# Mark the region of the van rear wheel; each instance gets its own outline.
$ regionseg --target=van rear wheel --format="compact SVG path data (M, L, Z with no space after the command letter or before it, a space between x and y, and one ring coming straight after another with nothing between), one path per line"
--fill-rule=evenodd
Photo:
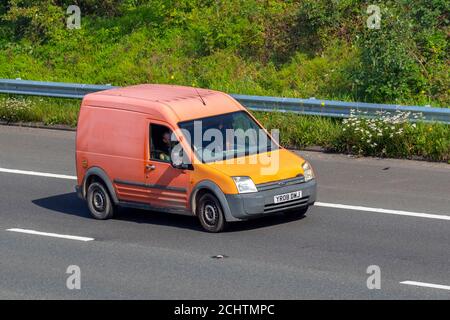
M113 217L114 211L114 205L109 194L104 185L98 182L94 182L89 185L87 193L87 198L86 196L88 206L91 214L95 219L104 220L108 219Z
M209 193L207 193L202 195L199 199L197 203L197 215L203 228L209 232L216 233L220 232L224 230L226 226L226 221L224 217L223 211L219 201L215 196Z

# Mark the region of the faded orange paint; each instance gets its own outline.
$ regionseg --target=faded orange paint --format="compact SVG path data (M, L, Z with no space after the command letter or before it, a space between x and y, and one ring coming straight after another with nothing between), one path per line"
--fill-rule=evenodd
M204 180L211 180L226 194L234 194L238 192L232 176L249 176L257 184L294 177L304 172L301 166L304 159L282 148L267 154L278 162L278 169L269 174L262 174L263 164L251 164L251 156L234 159L235 163L219 162L205 164L196 160L194 154L184 138L178 135L179 140L193 163L193 170L183 170L174 168L170 164L150 159L149 127L153 124L167 125L176 134L179 122L233 112L247 110L233 98L223 93L211 90L168 85L140 85L108 90L87 95L83 100L80 111L77 132L76 161L78 185L82 184L86 171L97 166L105 172L112 183L119 200L147 203L160 207L171 206L190 209L190 195L196 184ZM122 182L134 182L133 186ZM204 106L199 94L207 104ZM148 185L157 186L154 188L147 188ZM154 165L152 171L147 168Z

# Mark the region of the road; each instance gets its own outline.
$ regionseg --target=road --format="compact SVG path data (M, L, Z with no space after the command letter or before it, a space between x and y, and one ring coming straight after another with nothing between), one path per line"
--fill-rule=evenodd
M299 152L315 166L318 179L318 205L312 207L304 219L291 220L278 216L233 224L227 232L216 234L203 233L195 218L124 209L113 220L97 221L90 218L86 205L73 193L74 179L32 175L28 172L74 175L74 132L0 126L0 299L450 299L450 283L450 165L425 162L360 158L312 152ZM79 266L81 273L81 290L70 290L66 288L67 268L71 265ZM367 286L367 268L372 265L379 266L381 273L381 288L369 290ZM91 242L10 231L14 228L91 238ZM214 259L215 255L226 255L224 259ZM11 172L5 169L23 170L18 172Z

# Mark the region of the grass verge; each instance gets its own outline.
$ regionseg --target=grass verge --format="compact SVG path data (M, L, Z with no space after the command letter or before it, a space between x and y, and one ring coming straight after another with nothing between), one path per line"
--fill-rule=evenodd
M58 98L36 97L5 96L0 97L0 121L4 121L8 123L23 122L39 122L48 125L54 125L61 124L76 127L80 104L80 100Z
M354 115L348 119L337 119L322 117L306 116L289 113L261 112L253 112L257 119L269 130L278 129L280 133L280 141L283 146L298 149L314 146L319 146L328 151L368 156L414 159L421 159L433 161L441 161L450 163L450 126L438 123L426 123L422 122L412 123L407 121L409 114L402 113L388 114L382 114L376 119L365 119ZM48 125L67 125L72 127L76 126L80 100L33 97L2 96L0 100L0 120L8 123L23 122L38 122Z

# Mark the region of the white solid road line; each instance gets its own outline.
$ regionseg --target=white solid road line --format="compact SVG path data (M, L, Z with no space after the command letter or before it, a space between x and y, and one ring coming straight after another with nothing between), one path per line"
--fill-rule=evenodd
M320 207L326 207L350 210L370 212L381 213L406 216L417 217L432 219L446 220L450 220L450 215L446 214L436 214L413 212L387 209L358 206L351 205L339 204L320 202L315 202L315 206ZM18 170L12 169L0 168L0 172L26 175L47 177L52 178L56 178L70 180L77 180L77 177L75 176L47 173L31 171Z
M50 237L67 239L81 241L88 242L86 241L91 241L96 240L93 238L76 236L51 233L42 232L31 230L15 228L5 230L8 231L22 233L36 235L45 236Z
M450 291L450 286L435 284L421 282L413 281L402 281L404 282L400 282L400 284L423 287L433 288L437 289L448 290Z
M30 171L18 170L12 169L0 168L0 172L7 173L17 174L35 176L64 179L69 180L76 180L77 178L76 176L72 176L59 174L46 173L40 172Z
M446 220L450 220L450 215L445 215L414 212L387 209L368 207L349 205L318 202L315 202L314 206L322 207L326 207L342 209L349 210L363 211L370 212L382 213L396 215L408 216L425 218L434 219Z

